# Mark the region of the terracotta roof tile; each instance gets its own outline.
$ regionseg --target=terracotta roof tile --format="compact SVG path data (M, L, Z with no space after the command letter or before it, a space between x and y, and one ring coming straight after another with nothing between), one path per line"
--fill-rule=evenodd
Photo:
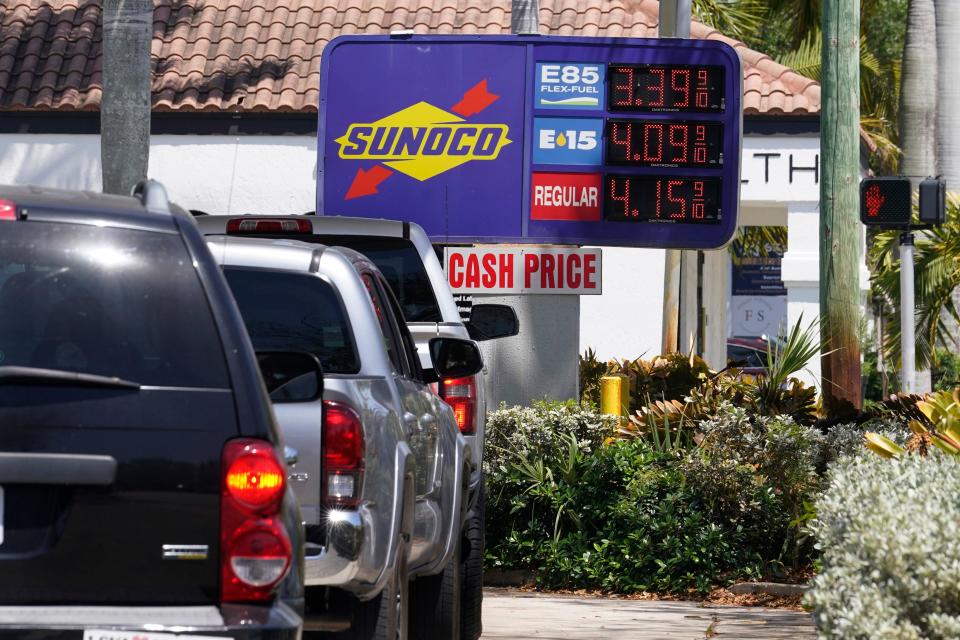
M152 49L154 108L169 111L217 111L230 110L314 112L318 101L320 57L325 44L339 34L382 33L408 28L417 33L510 33L510 12L507 0L155 0ZM100 0L3 0L0 9L0 110L98 110L102 92ZM816 115L820 108L820 85L698 22L691 25L692 38L722 40L735 48L744 63L744 110L746 114ZM656 37L659 0L540 0L541 34L553 35Z

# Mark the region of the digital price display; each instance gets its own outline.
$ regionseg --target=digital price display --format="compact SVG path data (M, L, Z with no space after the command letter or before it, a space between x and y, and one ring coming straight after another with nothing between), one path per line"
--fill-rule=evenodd
M711 224L721 222L721 178L658 177L631 175L605 175L603 189L604 193L603 216L604 221L623 222L651 222L697 224Z
M613 119L608 119L606 127L607 136L605 158L606 163L650 167L670 166L677 167L719 167L723 161L723 123L714 121L689 122Z
M725 87L724 67L719 66L679 65L610 65L607 72L609 84L608 99L608 110L613 111L652 112L723 112L725 107L724 97Z

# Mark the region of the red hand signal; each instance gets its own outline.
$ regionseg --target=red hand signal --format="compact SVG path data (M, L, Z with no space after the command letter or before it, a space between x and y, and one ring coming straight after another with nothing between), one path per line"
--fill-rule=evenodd
M880 186L877 184L873 184L866 190L866 204L868 217L877 217L882 206L886 199L886 197L882 194Z

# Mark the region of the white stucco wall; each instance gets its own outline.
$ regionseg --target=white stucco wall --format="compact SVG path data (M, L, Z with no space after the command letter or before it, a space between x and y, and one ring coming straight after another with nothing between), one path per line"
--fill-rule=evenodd
M211 213L265 212L270 213L302 213L315 210L316 138L310 136L193 136L157 135L151 138L149 176L165 183L172 200L189 209L198 209ZM26 184L75 189L100 190L102 186L99 135L0 134L0 184Z

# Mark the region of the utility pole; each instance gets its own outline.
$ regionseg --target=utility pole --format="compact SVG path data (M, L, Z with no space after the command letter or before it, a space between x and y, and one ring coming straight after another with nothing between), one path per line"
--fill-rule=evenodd
M665 254L662 334L662 354L680 350L680 314L682 274L692 272L689 268L683 270L683 262L690 262L690 256L684 261L683 250L666 249ZM659 38L689 38L692 7L691 0L661 0L659 17L658 34ZM689 333L690 327L684 327L684 332ZM692 288L696 292L696 282Z
M150 46L152 37L153 11L153 0L106 0L102 3L103 35L103 92L100 117L101 145L101 159L104 193L128 195L135 184L146 177L148 168L151 102Z
M824 0L822 7L822 29L823 35L822 68L821 150L823 161L820 209L820 328L823 339L822 366L824 407L829 417L841 417L862 407L859 335L859 262L861 258L861 230L858 223L859 193L859 41L860 26L859 2L855 0Z

